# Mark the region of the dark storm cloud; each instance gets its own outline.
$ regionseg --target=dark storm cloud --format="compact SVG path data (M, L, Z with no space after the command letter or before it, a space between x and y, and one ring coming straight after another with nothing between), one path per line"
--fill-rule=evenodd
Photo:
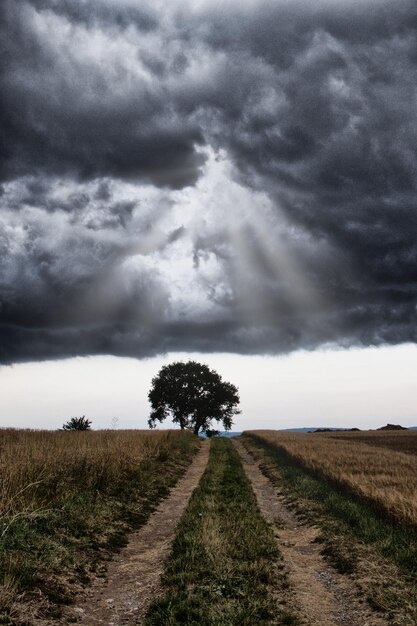
M7 0L2 4L1 149L0 279L1 357L4 362L85 354L108 353L144 356L171 350L230 351L248 353L277 353L331 342L346 346L416 341L417 281L417 6L414 1L315 2L201 3L171 2L169 6L128 1ZM234 180L249 193L248 210L219 190L217 209L197 196L209 145L234 163ZM268 211L258 201L261 193L269 199ZM194 217L182 207L187 196ZM188 260L193 273L181 274Z
M321 325L311 333L312 315L301 323L302 330L296 333L295 344L306 345L328 339L349 343L377 344L387 342L415 341L416 304L417 164L416 84L417 72L417 6L410 2L329 3L318 5L287 3L281 8L266 10L238 25L235 20L228 33L228 21L215 19L207 37L217 48L230 47L229 63L238 65L240 57L246 60L245 74L251 81L239 113L234 102L225 101L221 114L225 121L219 124L219 142L227 146L242 171L242 181L249 177L251 184L268 190L289 220L332 248L334 268L324 267L314 259L308 269L312 282L331 304L326 308L335 318L326 322L325 310L321 321L328 330L320 337ZM240 84L246 80L236 73ZM289 330L291 325L280 319Z
M47 174L76 176L83 180L101 176L113 176L126 179L147 180L156 184L176 188L195 183L203 158L195 149L203 141L200 129L177 110L174 102L167 100L163 85L154 80L150 61L146 65L142 57L158 58L160 41L155 41L156 51L141 49L143 21L138 10L133 7L117 8L117 3L31 2L6 0L2 6L3 26L2 48L4 67L0 88L2 93L1 120L2 157L0 175L3 181L38 172ZM123 34L130 28L130 38Z

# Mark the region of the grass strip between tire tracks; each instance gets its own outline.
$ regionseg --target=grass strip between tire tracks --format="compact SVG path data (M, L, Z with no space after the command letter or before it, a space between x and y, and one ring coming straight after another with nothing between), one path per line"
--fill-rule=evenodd
M208 466L180 522L170 556L167 561L163 582L166 590L166 595L154 601L148 613L145 626L191 625L208 626L251 626L297 624L297 618L282 605L284 596L288 593L288 581L281 571L282 565L273 532L261 515L256 500L237 453L228 439L212 440Z

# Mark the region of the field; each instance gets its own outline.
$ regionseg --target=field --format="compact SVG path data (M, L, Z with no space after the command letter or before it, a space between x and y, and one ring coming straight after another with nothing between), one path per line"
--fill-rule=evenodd
M373 446L380 447L408 454L417 455L417 430L408 430L400 431L374 431L352 432L353 431L340 432L316 433L323 437L334 439L351 440L360 443L365 443Z
M334 626L340 614L352 622L378 626L414 626L417 622L417 432L333 432L306 434L271 431L250 431L234 440L220 438L202 441L187 431L106 431L78 432L24 431L0 429L0 624L15 626L54 626L72 623L90 626L100 614L101 623L141 623L151 626L198 624L204 626L299 625ZM158 503L158 511L149 518Z
M100 573L100 561L107 553L123 544L128 531L144 522L152 509L185 470L199 446L198 441L191 434L174 431L133 431L59 432L4 429L0 434L0 623L19 623L27 619L29 624L38 614L54 617L58 604L68 602L78 588Z
M417 522L417 454L416 456L417 433L413 431L407 432L353 432L300 434L277 431L250 431L249 434L288 455L295 461L315 474L339 485L388 515L398 522L415 526Z

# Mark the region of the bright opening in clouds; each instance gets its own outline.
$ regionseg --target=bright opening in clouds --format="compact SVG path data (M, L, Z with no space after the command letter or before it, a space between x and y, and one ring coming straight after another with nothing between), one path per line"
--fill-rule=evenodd
M3 65L0 80L0 360L4 365L85 356L110 356L161 359L168 353L198 353L208 362L220 352L259 358L332 347L340 349L396 345L416 342L417 282L416 152L417 148L417 4L412 0L234 2L135 2L131 0L3 0L1 7Z

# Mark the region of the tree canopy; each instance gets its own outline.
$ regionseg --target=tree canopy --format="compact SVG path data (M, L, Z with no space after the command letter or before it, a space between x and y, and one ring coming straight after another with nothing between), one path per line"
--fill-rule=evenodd
M240 412L237 407L239 403L239 396L237 387L230 383L223 381L220 375L206 365L193 361L186 362L176 362L162 367L157 376L152 379L152 385L148 395L152 410L148 423L150 428L155 428L157 421L161 423L168 417L180 425L181 429L191 429L196 434L203 430L210 435L216 433L211 428L212 421L222 422L224 430L230 430L233 423L232 417Z

